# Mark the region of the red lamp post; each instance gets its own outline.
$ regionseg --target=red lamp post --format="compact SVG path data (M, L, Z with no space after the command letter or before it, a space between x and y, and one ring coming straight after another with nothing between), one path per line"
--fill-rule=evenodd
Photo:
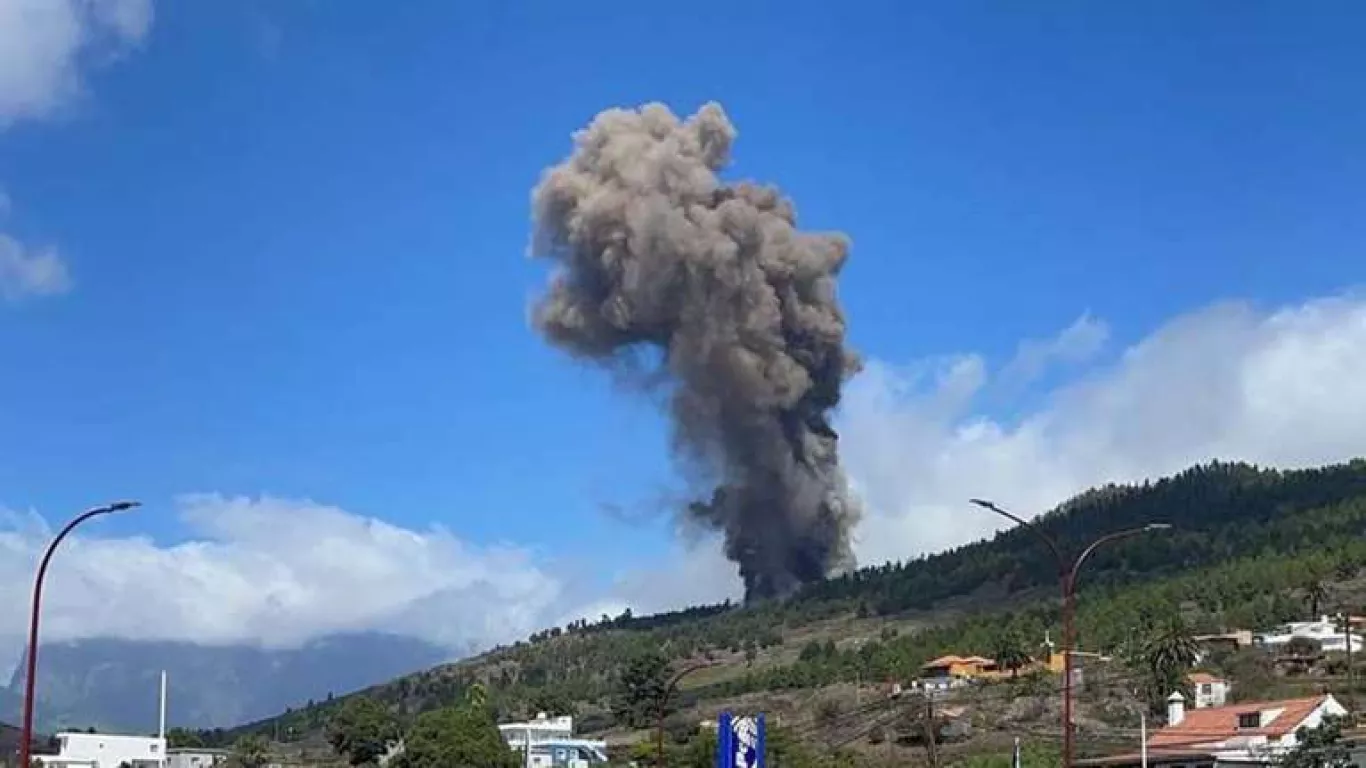
M18 768L30 768L37 652L39 621L43 583L50 560L58 545L79 525L96 516L124 511L140 506L140 501L121 501L90 509L70 521L49 544L40 562L34 583L26 660L25 693L23 705L23 714Z
M656 738L656 768L664 768L664 727L668 702L681 680L686 676L701 669L714 666L713 662L703 662L690 665L677 672L669 681L664 688L658 703Z
M1005 517L1034 535L1045 544L1058 563L1063 603L1062 608L1063 635L1061 640L1063 660L1062 711L1063 745L1062 767L1069 768L1073 765L1074 741L1072 717L1072 702L1073 672L1072 657L1074 637L1075 588L1080 567L1093 552L1103 545L1151 531L1170 529L1171 525L1163 523L1152 523L1139 527L1117 531L1100 537L1084 548L1076 558L1070 561L1064 555L1054 539L1045 533L1040 528L986 500L970 499L971 503Z

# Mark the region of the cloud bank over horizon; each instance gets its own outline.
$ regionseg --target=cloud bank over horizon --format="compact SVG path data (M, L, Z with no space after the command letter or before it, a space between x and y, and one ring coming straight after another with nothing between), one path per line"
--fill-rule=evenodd
M1016 357L994 370L981 355L970 353L900 365L874 359L848 389L840 425L849 470L867 507L854 544L863 565L903 559L980 539L998 529L997 520L966 505L968 496L986 496L1025 515L1037 514L1092 486L1164 476L1215 458L1289 468L1335 463L1360 455L1359 426L1366 423L1366 296L1341 294L1265 311L1241 302L1218 303L1173 319L1138 342L1107 356L1109 329L1089 313L1052 338L1021 341ZM74 537L53 565L44 610L45 640L98 636L289 646L334 632L380 629L415 636L452 648L489 646L580 617L663 610L741 595L739 577L711 538L651 569L618 573L612 587L593 595L527 546L473 547L445 528L409 529L343 509L305 500L201 494L180 498L176 505L193 535L185 542L163 546L145 538ZM0 513L0 600L26 606L33 565L50 532L40 516ZM1043 389L1035 404L1002 418L993 404L1034 383ZM0 638L21 636L22 611L0 618Z

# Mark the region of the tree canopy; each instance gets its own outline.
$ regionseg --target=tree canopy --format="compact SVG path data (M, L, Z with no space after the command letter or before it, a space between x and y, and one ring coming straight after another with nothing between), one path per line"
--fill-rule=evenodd
M352 766L373 765L400 739L400 729L397 720L384 704L364 695L347 698L331 719L327 730L329 742L338 753L345 756Z
M404 751L398 759L400 768L518 768L519 761L498 730L492 714L487 708L466 705L458 707L447 707L427 712L419 716L405 739Z

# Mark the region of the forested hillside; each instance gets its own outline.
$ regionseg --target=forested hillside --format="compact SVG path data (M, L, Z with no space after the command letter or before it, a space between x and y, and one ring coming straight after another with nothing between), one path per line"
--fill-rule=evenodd
M680 685L679 704L711 711L740 697L913 677L923 662L945 652L1003 654L1013 646L1031 653L1047 632L1057 638L1056 564L1029 532L1014 530L955 550L902 563L872 567L809 588L786 602L742 607L725 604L645 617L606 617L540 632L526 640L466 661L408 676L366 691L405 717L460 700L476 681L487 688L490 703L506 718L542 711L577 713L584 729L597 732L626 725L615 698L625 662L657 652L670 664L685 660L712 664ZM1178 621L1193 631L1262 626L1305 615L1309 600L1357 601L1356 593L1331 588L1357 579L1366 565L1366 460L1302 472L1265 470L1239 464L1215 463L1141 486L1108 487L1084 493L1037 521L1071 553L1105 533L1150 522L1171 522L1174 530L1142 536L1101 551L1084 569L1079 604L1080 648L1123 654L1135 640ZM204 733L209 741L225 741L244 731L275 734L286 740L306 739L322 730L337 702L325 702L229 733ZM963 515L989 514L965 505Z

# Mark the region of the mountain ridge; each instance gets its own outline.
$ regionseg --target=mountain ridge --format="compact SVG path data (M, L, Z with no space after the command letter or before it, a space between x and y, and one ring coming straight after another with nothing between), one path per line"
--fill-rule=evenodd
M191 728L228 727L329 696L373 684L459 657L457 653L415 638L380 632L326 634L294 648L270 649L245 644L212 646L178 641L142 641L103 637L41 644L39 651L36 719L39 730L95 727L112 731L151 732L157 728L159 677L164 668L168 674L168 725ZM25 675L20 664L0 694L0 719L18 719Z
M541 631L520 642L355 692L383 700L405 716L458 700L475 681L486 686L491 702L503 716L518 717L539 710L578 710L584 730L612 729L610 698L623 659L658 650L675 663L704 657L728 669L691 676L678 695L687 702L714 698L719 706L748 691L909 676L926 655L971 638L979 647L1008 620L1040 638L1054 619L1058 564L1029 531L1012 529L947 551L863 569L804 588L787 601L741 606L724 603L638 617L627 614L594 624L583 621ZM1240 571L1242 558L1270 557L1276 573L1297 573L1307 568L1366 568L1366 547L1355 544L1366 532L1366 461L1358 460L1311 469L1279 470L1219 461L1195 466L1167 478L1130 485L1109 484L1083 492L1036 519L1036 524L1070 554L1101 534L1150 522L1170 522L1174 529L1105 547L1087 562L1081 585L1089 607L1106 608L1106 595L1125 594L1159 607L1176 598L1162 592L1163 583L1194 589L1180 578L1187 572L1207 572L1244 591L1249 577ZM335 702L244 725L227 736L264 729L317 735ZM1221 620L1269 621L1293 609L1282 593L1258 595L1243 608L1219 608ZM1096 629L1098 619L1081 617L1095 642L1119 642L1113 627ZM801 644L823 640L836 645L811 651Z

